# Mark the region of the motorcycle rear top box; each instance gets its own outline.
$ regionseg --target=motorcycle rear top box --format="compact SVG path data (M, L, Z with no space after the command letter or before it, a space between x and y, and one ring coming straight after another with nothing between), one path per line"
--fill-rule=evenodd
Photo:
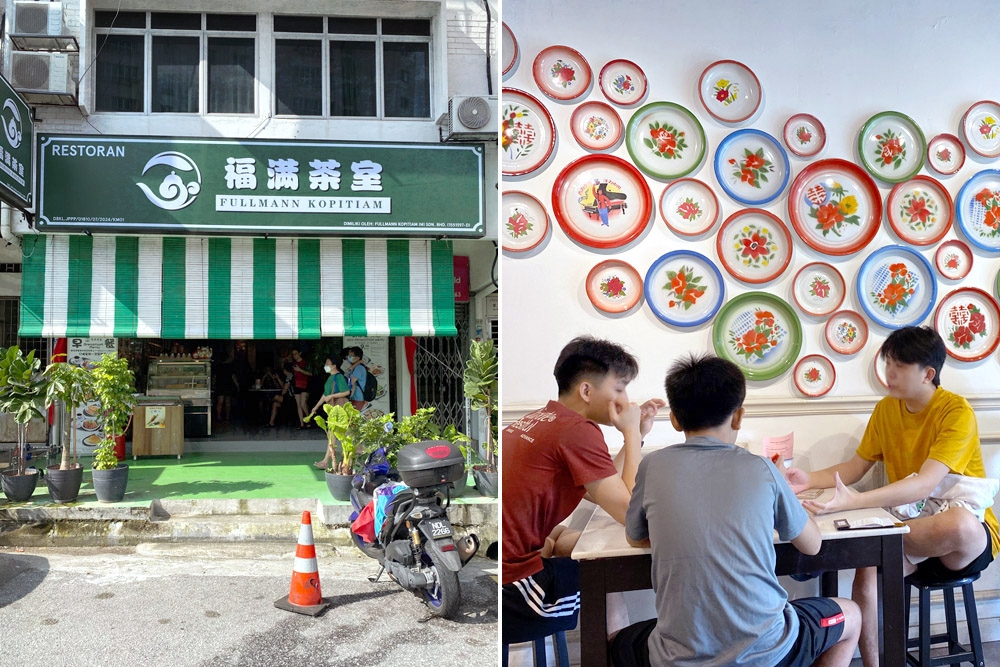
M412 488L430 486L449 483L460 478L464 471L464 459L458 446L447 441L425 441L406 445L397 453L397 469L404 483Z

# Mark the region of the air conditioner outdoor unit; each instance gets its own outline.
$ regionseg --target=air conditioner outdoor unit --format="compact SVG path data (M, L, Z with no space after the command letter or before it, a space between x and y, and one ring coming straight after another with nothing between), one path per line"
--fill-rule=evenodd
M448 138L452 140L495 140L499 131L499 124L497 114L498 104L496 96L464 96L451 98L449 102L447 130Z
M63 4L58 2L20 1L14 1L14 19L12 33L22 35L60 35L64 34L63 23Z
M12 52L11 59L10 83L14 89L19 90L46 91L56 93L66 93L68 89L69 78L68 55L63 53L25 52Z

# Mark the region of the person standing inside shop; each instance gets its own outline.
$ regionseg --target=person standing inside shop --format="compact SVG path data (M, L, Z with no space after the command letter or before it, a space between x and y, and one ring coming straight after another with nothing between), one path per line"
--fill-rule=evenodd
M367 403L364 398L364 391L367 379L367 371L362 362L363 356L363 351L361 347L352 347L347 349L347 360L350 367L348 374L350 380L351 388L350 400L356 409L363 410Z
M293 385L295 395L295 399L299 422L297 428L302 429L307 428L304 419L305 415L308 414L308 387L309 379L313 374L308 370L306 361L301 355L300 350L292 348L292 357Z
M338 366L334 364L331 358L326 358L324 368L329 375L324 386L323 394L307 416L311 418L321 406L328 403L333 406L346 404L350 391L350 385ZM334 444L332 441L328 446L326 454L322 460L314 463L315 467L325 469L335 460Z

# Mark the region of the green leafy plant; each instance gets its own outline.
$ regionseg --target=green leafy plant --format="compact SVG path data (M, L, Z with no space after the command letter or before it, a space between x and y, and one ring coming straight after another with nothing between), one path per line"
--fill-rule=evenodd
M398 451L406 442L398 429L394 420L394 412L375 417L363 418L359 426L359 434L360 440L364 445L365 452L369 453L379 448L384 448L390 467L396 467L396 455Z
M463 377L465 395L470 401L470 407L474 410L486 409L487 427L484 448L488 465L491 471L496 471L497 412L498 372L498 352L491 339L482 341L473 341L470 346L470 357L467 362Z
M17 466L17 475L25 475L25 459L24 454L27 437L27 424L33 418L44 418L43 412L48 381L39 372L42 360L36 359L33 350L25 356L16 344L4 350L0 350L0 411L13 415L18 427Z
M344 405L336 405L324 404L323 407L326 417L319 415L306 416L305 421L312 420L327 433L328 444L334 452L334 458L328 471L332 474L354 475L359 452L360 436L359 428L363 420L360 414L352 404L348 403ZM340 444L340 460L337 459L337 452L335 444L338 440Z
M66 412L63 429L63 443L71 443L71 447L63 446L60 466L60 470L67 470L77 465L77 433L73 425L73 416L79 406L91 398L93 391L93 379L90 371L81 367L77 367L65 362L49 364L43 375L48 380L45 399L46 407L58 402L63 404Z
M132 418L132 411L136 403L134 375L126 359L118 357L114 354L105 354L92 370L93 394L100 404L99 421L105 437L95 449L94 468L98 470L107 470L117 467L118 461L113 452L114 438L123 434L127 429Z

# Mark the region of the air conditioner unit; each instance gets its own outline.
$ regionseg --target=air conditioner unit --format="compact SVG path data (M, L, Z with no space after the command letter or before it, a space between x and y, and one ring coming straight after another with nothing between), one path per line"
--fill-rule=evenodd
M63 4L59 2L14 1L14 21L12 33L22 35L60 35L64 34L63 23Z
M447 120L447 127L448 139L455 140L495 140L499 131L499 124L497 114L498 104L496 96L464 96L450 98Z
M69 80L68 55L63 53L27 52L12 52L11 59L10 83L15 90L43 91L57 93L67 93Z

